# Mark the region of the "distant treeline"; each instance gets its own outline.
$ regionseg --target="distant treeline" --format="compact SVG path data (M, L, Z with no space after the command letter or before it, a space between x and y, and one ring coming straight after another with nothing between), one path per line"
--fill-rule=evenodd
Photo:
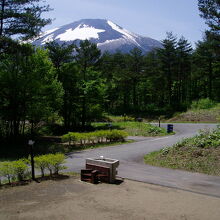
M10 13L10 5L8 0L2 6L4 14L1 18L0 47L0 137L12 139L39 131L43 133L42 127L49 124L52 131L59 130L63 132L78 130L85 130L92 121L102 119L103 113L118 114L122 115L127 114L141 116L156 117L160 115L170 116L173 112L186 110L194 100L207 97L218 102L220 98L220 74L219 25L210 21L213 17L205 15L220 7L218 2L208 11L203 8L207 6L204 1L200 1L200 10L210 27L203 40L198 42L194 51L189 42L182 36L179 40L171 33L167 33L167 37L162 41L163 47L144 55L141 50L135 48L128 54L122 54L119 50L116 54L101 53L97 46L86 40L81 42L79 46L66 44L60 45L55 42L47 43L44 49L35 48L28 44L22 44L13 40L11 36L21 34L25 40L35 36L38 30L50 21L48 20L38 20L38 15L33 11L28 11L19 3L14 2L15 6L24 10L21 15ZM17 28L16 22L23 22L25 28ZM39 13L47 11L48 7L39 8ZM28 19L19 19L25 14ZM7 27L4 22L12 25Z

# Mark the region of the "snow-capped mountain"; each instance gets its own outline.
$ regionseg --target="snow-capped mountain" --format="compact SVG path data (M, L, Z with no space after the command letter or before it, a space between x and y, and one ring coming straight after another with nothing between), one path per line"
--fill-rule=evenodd
M98 47L102 52L107 51L113 54L117 50L121 50L124 54L128 52L135 47L139 48L146 53L157 47L161 47L161 43L158 41L148 37L143 37L139 35L132 33L112 22L108 20L100 19L84 19L47 31L43 33L36 39L32 43L37 46L44 46L46 43L54 40L61 44L65 42L69 44L75 42L76 44L81 40L85 40L87 39L94 43L96 43Z

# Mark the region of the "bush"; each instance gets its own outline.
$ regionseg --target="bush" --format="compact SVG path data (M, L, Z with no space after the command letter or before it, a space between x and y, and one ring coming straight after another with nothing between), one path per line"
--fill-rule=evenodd
M45 174L45 169L47 168L48 164L48 160L47 155L41 155L43 156L38 156L34 158L35 162L35 164L36 168L41 170L41 174L43 178Z
M13 173L17 178L20 181L24 180L24 179L28 173L28 166L23 159L22 159L15 161L11 162L12 167L13 171Z
M35 160L36 168L41 170L41 174L43 178L45 174L45 170L48 169L50 173L51 177L53 173L55 174L59 174L59 171L65 169L66 169L66 167L62 165L65 163L65 155L60 153L56 153L58 154L51 154L43 155L35 157Z
M220 130L219 128L215 130L201 130L199 134L195 136L190 138L186 138L174 145L177 148L183 147L184 146L198 148L208 148L213 147L215 148L220 147Z
M50 154L46 155L48 162L47 166L50 171L51 176L52 174L51 170L52 172L53 170L54 174L58 174L60 170L66 169L66 167L62 165L65 163L65 158L64 154L58 153L56 154Z
M86 133L77 133L69 132L69 133L62 136L62 141L68 141L69 143L69 144L73 142L73 144L80 143L81 145L85 145L87 143L91 143L92 141L92 144L98 143L102 143L109 140L110 142L115 141L122 141L129 135L125 132L120 130L100 130L98 131Z
M126 132L117 130L111 130L113 131L109 131L106 135L106 139L109 140L111 141L109 142L116 141L123 141L128 135Z
M11 179L12 179L14 174L13 169L12 162L7 161L5 162L1 162L0 165L0 176L5 177L8 179L9 184L11 183Z
M30 161L29 159L20 159L20 160L9 162L10 161L2 162L0 164L0 186L1 184L1 177L6 177L8 180L9 184L11 184L11 182L16 176L19 181L20 181L24 180L27 176L30 177L29 167L28 165ZM56 154L52 154L37 156L34 158L35 162L35 166L36 168L41 170L41 174L43 178L45 174L45 170L48 169L50 173L51 177L53 173L58 175L60 170L66 169L66 167L62 165L65 163L65 158L64 154L58 153Z
M70 147L72 139L71 135L72 137L71 132L68 133L62 136L62 141L64 142L68 142Z
M208 98L203 98L205 99L201 99L197 101L193 101L191 105L191 109L208 109L213 107L217 104L212 100L211 100Z

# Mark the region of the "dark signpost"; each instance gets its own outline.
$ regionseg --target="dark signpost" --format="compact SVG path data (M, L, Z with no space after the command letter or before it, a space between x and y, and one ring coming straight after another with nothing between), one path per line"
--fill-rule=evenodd
M30 150L31 162L31 166L32 176L32 180L35 180L35 175L34 162L34 158L33 149L34 141L33 140L29 140L28 143L29 147L30 145Z

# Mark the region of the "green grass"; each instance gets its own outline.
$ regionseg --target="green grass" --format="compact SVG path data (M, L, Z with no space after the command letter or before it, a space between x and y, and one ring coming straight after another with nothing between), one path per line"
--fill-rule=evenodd
M145 163L155 166L158 166L176 169L181 169L194 172L198 172L207 174L212 175L220 176L220 129L213 132L209 131L203 131L198 135L192 138L185 139L182 141L169 148L165 148L159 151L153 152L144 156Z
M113 122L112 125L111 129L118 129L123 130L129 134L131 136L161 136L168 135L166 131L166 129L155 126L148 123L142 122L132 122L127 121L123 122ZM105 123L93 123L92 126L96 129L109 129L108 125Z

